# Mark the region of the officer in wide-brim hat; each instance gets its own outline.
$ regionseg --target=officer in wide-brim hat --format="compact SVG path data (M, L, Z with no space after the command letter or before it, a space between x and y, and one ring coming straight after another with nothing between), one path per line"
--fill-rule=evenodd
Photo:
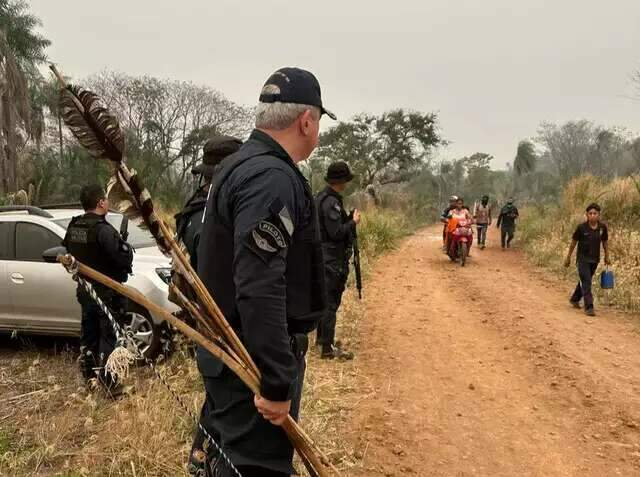
M220 135L210 139L203 145L203 161L192 168L192 174L201 176L210 183L218 166L223 159L237 151L242 144L241 140L232 136Z
M239 150L242 144L241 140L232 136L220 135L208 140L203 147L203 157L202 162L192 168L192 174L200 176L197 190L187 201L180 213L175 215L177 238L182 241L190 256L191 263L195 270L197 266L197 252L202 224L202 217L210 185L222 160Z
M316 196L316 205L318 212L323 252L325 279L327 294L327 310L320 323L317 333L317 344L321 345L321 358L326 359L338 358L343 359L353 359L353 354L343 350L335 341L335 337L337 314L345 288L349 270L349 261L353 252L353 240L355 228L360 220L360 213L356 209L351 217L344 209L342 195L348 183L352 181L354 177L347 163L340 160L329 165L325 178L328 185Z
M197 269L199 245L205 206L210 186L214 179L222 161L227 157L238 151L242 144L241 140L232 136L220 135L209 139L203 146L203 159L201 163L192 168L192 174L199 176L199 186L193 196L188 200L180 213L175 216L177 236L188 251L192 268ZM197 427L194 438L189 465L189 470L192 475L197 475L205 466L205 456L204 447L205 436L200 427ZM207 421L215 406L209 395L205 395L205 400L201 410L200 423L207 428L211 436L218 437L215 429L207 425ZM188 295L181 285L181 275L173 274L172 280L174 284ZM174 300L170 292L170 299Z
M342 161L338 161L333 163L329 165L325 178L325 181L329 184L346 184L352 181L354 177L347 163Z

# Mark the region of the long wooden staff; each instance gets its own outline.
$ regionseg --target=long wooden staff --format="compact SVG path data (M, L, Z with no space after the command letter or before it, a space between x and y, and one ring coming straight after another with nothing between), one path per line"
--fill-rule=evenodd
M115 186L121 188L129 198L127 215L140 215L154 237L161 251L172 256L175 269L184 277L203 306L209 321L210 329L219 334L232 353L225 353L225 363L234 371L242 369L242 374L236 373L255 394L259 395L260 372L244 346L224 317L221 311L179 247L168 228L156 213L149 193L136 173L128 169L124 160L124 137L117 120L102 104L96 94L68 84L52 64L51 69L61 85L61 107L63 119L74 135L93 157L100 159L108 159L114 167ZM305 434L294 420L289 416L283 427L312 476L328 477L330 472L339 475L337 470L309 437ZM181 322L176 328L191 339L207 339L187 325ZM112 285L122 285L112 281L104 284L122 293L143 306L140 301L145 297L129 295ZM166 320L174 325L176 318ZM165 311L159 315L172 315ZM159 312L156 307L148 309ZM88 272L87 266L81 269Z

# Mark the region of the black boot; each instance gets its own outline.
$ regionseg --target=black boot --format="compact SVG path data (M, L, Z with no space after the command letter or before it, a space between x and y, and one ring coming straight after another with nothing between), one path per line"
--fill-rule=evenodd
M323 345L321 356L321 359L335 359L333 358L344 360L352 360L354 357L353 353L342 349L339 347L332 345Z

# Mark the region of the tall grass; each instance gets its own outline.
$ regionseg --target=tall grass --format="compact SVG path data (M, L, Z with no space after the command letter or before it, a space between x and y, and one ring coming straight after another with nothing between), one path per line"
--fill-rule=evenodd
M535 264L547 267L568 278L575 277L575 268L565 269L563 264L573 232L578 224L585 220L585 207L592 202L597 202L602 208L602 220L608 224L610 236L609 245L613 263L612 267L616 274L616 288L610 292L610 298L613 303L622 308L634 311L640 311L640 294L637 289L640 283L640 177L621 178L608 182L592 176L583 176L573 180L565 187L561 202L557 204L526 207L522 212L521 235L525 250ZM594 281L596 295L602 298L603 292L599 287L598 279Z

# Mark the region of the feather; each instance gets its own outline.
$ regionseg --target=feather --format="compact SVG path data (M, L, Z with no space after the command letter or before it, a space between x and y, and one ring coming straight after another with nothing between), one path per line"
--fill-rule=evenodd
M109 181L107 187L107 196L112 207L121 213L127 216L130 220L139 224L143 222L144 226L150 231L156 241L157 245L164 254L169 255L171 251L171 247L161 231L158 217L155 212L151 196L134 169L127 170L128 181L122 170L118 167Z
M106 192L110 207L127 216L131 221L138 223L143 220L140 211L132 197L132 193L125 180L122 179L121 175L116 172L108 180ZM131 169L132 174L136 173L134 169Z
M106 108L95 93L73 85L70 85L60 91L60 104L62 118L82 146L96 159L107 159L117 163L122 162L124 155L124 137L118 121Z
M140 223L141 219L149 230L163 253L169 254L171 249L167 239L163 236L150 194L135 171L127 168L124 155L125 145L124 135L118 121L102 103L98 95L75 85L65 85L60 91L60 108L62 119L82 146L96 159L108 159L114 165L114 173L107 186L107 195L113 207L133 221ZM62 82L62 78L53 67L54 72Z

